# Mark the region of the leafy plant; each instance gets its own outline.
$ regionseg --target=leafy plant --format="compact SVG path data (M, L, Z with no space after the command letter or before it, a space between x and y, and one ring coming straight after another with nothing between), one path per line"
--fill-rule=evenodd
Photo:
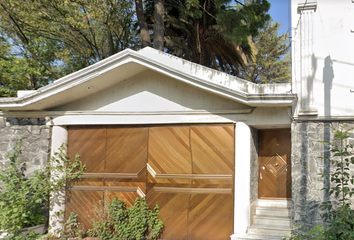
M331 147L332 158L328 159L324 158L325 161L329 161L334 171L329 174L321 174L322 177L330 179L331 185L322 189L328 194L329 199L321 204L320 208L326 212L323 215L324 220L328 222L326 234L326 239L354 239L354 212L351 206L351 198L354 193L353 183L354 185L354 175L351 175L351 167L354 163L354 157L352 156L353 144L347 144L345 140L349 138L349 131L353 129L344 124L337 129L332 128L334 131L334 138L332 143L324 142L323 143Z
M325 226L320 226L318 225L310 229L298 229L292 232L291 240L306 239L324 239L328 240L343 239L354 239L354 211L352 208L351 198L354 193L354 175L351 175L351 169L354 162L354 158L352 152L354 145L346 143L346 142L349 137L349 132L351 130L345 123L337 129L331 128L334 132L334 136L332 142L328 142L322 141L323 144L330 146L331 150L331 158L319 157L325 161L329 162L332 169L331 173L327 174L322 173L319 175L326 179L330 180L331 184L322 189L324 191L328 194L328 200L323 202L320 206L320 209L324 211L322 217L325 222Z
M325 227L324 229L321 225L317 225L312 228L308 229L304 228L297 228L297 229L292 231L291 236L289 239L290 240L321 240L325 239Z
M107 206L107 200L103 200L99 202L99 209L96 208L96 217L98 213L100 219L93 223L93 228L88 231L88 235L94 237L99 237L103 240L134 239L157 239L161 234L163 227L163 222L158 218L159 212L158 204L152 211L148 206L146 200L143 198L136 198L135 203L132 207L126 208L125 202L115 197Z
M69 217L65 223L64 228L64 237L84 237L85 233L84 229L78 221L78 214L71 212Z
M45 223L48 221L49 200L51 192L60 190L65 186L69 186L71 182L78 180L86 166L82 166L78 156L72 163L65 153L67 148L63 144L58 152L57 151L47 164L30 176L25 175L26 166L19 159L21 152L21 143L20 141L14 149L13 153L9 155L9 166L0 170L0 229L8 233L8 238L12 239L19 234L20 229Z

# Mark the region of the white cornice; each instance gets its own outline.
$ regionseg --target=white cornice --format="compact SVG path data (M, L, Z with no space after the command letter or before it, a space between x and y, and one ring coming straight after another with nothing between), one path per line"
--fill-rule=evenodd
M248 109L230 110L219 110L211 111L201 110L179 111L151 111L129 112L119 112L97 111L10 111L0 112L0 116L9 118L10 117L32 117L39 118L46 117L69 116L142 116L165 115L209 115L240 114L250 114L253 110L253 108L246 108Z
M127 49L95 64L57 80L52 83L33 92L16 98L0 98L0 109L5 110L35 111L50 109L79 99L109 87L146 70L152 70L160 73L193 86L253 107L262 106L291 106L296 98L296 95L289 93L291 90L291 84L269 84L261 85L252 83L229 75L224 73L201 66L150 48L145 48L139 51L135 51Z
M302 11L308 10L309 12L309 10L316 11L317 7L317 2L309 2L305 1L307 2L298 4L297 12L298 11L300 13Z

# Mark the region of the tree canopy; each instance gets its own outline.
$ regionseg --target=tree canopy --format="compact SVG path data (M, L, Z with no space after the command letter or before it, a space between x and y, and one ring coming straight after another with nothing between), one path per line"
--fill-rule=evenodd
M14 67L23 68L23 64L27 67L16 81L22 84L9 84L10 79L0 78L0 85L7 94L11 94L20 87L24 89L36 89L62 76L87 66L127 48L136 46L136 38L135 13L132 9L134 5L133 0L65 0L61 1L53 0L1 0L0 5L0 34L6 49L0 54L13 55L6 58ZM4 70L1 64L0 71Z
M164 49L165 51L193 62L232 74L237 74L242 66L245 66L247 59L252 58L252 45L250 39L251 36L256 36L259 30L270 17L267 13L271 5L265 0L256 0L243 2L226 0L164 0L164 32L159 34L164 34ZM145 13L147 24L154 33L152 42L148 39L142 39L142 42L148 42L155 47L156 18L159 14L156 11L156 0L147 0L146 12Z
M0 96L12 96L18 89L36 89L49 83L67 74L81 69L127 48L137 49L141 47L150 46L196 63L235 75L240 75L245 67L253 61L255 49L252 39L258 36L259 31L270 18L267 12L271 6L267 0L246 0L240 1L218 0L63 0L0 0Z
M265 26L265 27L260 30L260 34L252 39L255 45L254 60L249 62L245 68L244 67L238 76L255 83L282 83L291 81L291 68L290 45L288 42L289 36L285 34L278 36L277 32L279 28L280 24L272 21L268 21Z

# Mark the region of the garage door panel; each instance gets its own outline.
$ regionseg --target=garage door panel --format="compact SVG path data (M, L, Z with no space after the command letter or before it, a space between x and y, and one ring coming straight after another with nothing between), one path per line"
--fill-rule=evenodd
M105 186L113 189L112 191L119 192L117 191L126 192L135 192L137 193L139 197L144 197L146 194L146 183L144 182L124 182L110 181L105 183ZM117 190L113 190L115 189L119 189Z
M76 154L80 154L80 160L86 164L85 173L104 173L105 154L106 156L106 129L102 127L82 127L69 127L68 142L70 143L68 147L68 154L70 159L74 159Z
M225 240L229 239L233 232L233 199L232 194L192 194L190 199L189 210L188 224L189 228L189 239L207 239L214 240L221 239Z
M83 178L79 181L74 183L75 186L103 186L104 184L104 179L102 178Z
M103 198L103 192L101 191L71 191L69 195L68 193L66 197L65 214L65 220L69 217L71 212L75 212L78 216L78 220L82 225L85 230L92 228L92 221L94 217L94 213L93 210L96 203Z
M170 173L181 174L186 174L191 173L191 159L189 139L189 127L153 127L149 129L149 150L148 163L151 169L158 174L166 174Z
M142 197L136 192L109 192L108 196L109 196L111 202L114 198L114 197L118 197L120 199L124 200L125 203L128 208L134 205L136 198Z
M107 129L107 151L105 172L110 173L137 173L146 167L147 159L147 152L148 128L115 128L111 127Z
M199 189L208 188L214 189L212 188L219 189L229 189L232 193L233 189L233 184L231 183L211 183L213 184L207 183L194 183L191 185L195 188L201 188Z
M147 198L147 200L150 208L154 208L157 203L160 209L159 218L163 220L164 226L163 234L159 237L162 239L188 239L187 231L188 227L188 220L187 216L188 208L189 194L161 193L155 193L151 195Z
M234 142L233 125L228 126L205 126L191 127L191 143L193 159L193 173L198 174L233 174L234 170Z

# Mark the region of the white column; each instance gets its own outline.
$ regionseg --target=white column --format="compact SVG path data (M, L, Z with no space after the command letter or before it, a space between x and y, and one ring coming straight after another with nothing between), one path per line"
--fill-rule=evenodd
M64 221L65 199L65 190L64 187L62 191L53 192L50 199L49 225L49 232L55 235L62 229ZM51 159L54 155L54 153L58 151L63 144L67 144L68 138L68 133L66 128L61 126L52 126L51 151Z
M313 93L314 89L315 73L314 65L316 60L314 55L313 48L313 32L314 18L313 16L318 4L314 2L307 2L303 4L299 4L297 12L301 14L300 19L300 52L301 50L300 59L300 67L301 65L300 74L301 85L300 108L299 115L317 115L317 110L315 107Z
M236 123L235 130L235 174L234 197L234 233L231 237L231 239L237 239L238 236L242 236L247 234L248 229L250 225L250 189L251 183L250 174L251 152L251 134L250 127L244 123L240 122Z

